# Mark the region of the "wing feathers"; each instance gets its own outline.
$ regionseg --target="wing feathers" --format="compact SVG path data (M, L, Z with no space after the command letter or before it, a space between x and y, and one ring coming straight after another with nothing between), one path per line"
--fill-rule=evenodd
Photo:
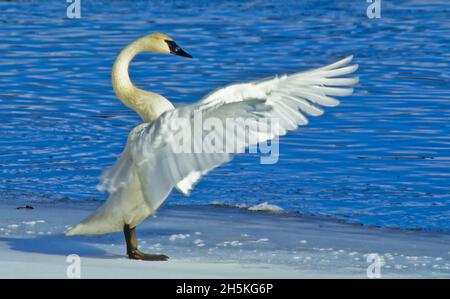
M352 61L353 59L353 55L351 55L341 60L326 66L320 68L317 70L331 70L339 68L346 65Z
M145 200L152 209L157 209L174 187L187 196L194 186L206 173L231 159L233 153L239 153L246 147L283 135L299 126L308 124L307 115L318 116L323 114L321 107L336 107L340 102L333 96L346 96L352 94L352 86L358 83L358 77L341 77L357 71L358 65L348 65L354 57L350 56L334 63L314 70L248 83L233 85L213 92L196 104L182 107L166 112L155 122L143 124L131 132L126 149L121 160L127 164L134 163L141 183ZM194 124L194 114L200 112L204 119L216 118L224 122L231 120L232 130L227 126L223 131L212 126L208 132L208 138L219 142L231 137L237 139L236 147L231 149L227 147L225 152L217 152L217 148L210 144L205 147L203 136L199 137L191 131L187 131L192 142L193 152L174 153L173 147L176 143L175 136ZM120 171L120 166L106 172L103 181L110 193L120 184L126 183L127 174ZM277 126L268 126L267 121L271 119L277 120ZM181 125L185 124L176 130L172 129ZM201 151L195 151L195 147Z

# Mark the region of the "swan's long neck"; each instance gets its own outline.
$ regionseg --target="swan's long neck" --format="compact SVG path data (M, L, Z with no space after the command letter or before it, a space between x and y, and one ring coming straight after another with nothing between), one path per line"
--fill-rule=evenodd
M144 39L139 39L123 49L117 58L113 66L112 73L112 84L116 94L124 104L137 112L145 122L150 122L156 119L165 111L173 109L173 105L165 98L158 94L142 90L133 85L130 78L128 69L130 63L135 56L146 49L146 45Z

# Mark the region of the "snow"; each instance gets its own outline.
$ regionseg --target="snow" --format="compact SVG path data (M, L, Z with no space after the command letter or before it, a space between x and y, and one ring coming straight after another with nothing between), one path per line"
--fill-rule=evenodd
M191 234L174 234L170 236L169 235L169 239L170 241L174 241L178 239L185 239L191 236L189 235Z
M36 220L34 221L24 221L22 222L23 224L33 226L40 223L45 223L45 221L43 220Z
M373 228L340 223L329 220L294 215L266 213L220 206L173 206L163 207L156 217L150 218L138 227L138 238L141 250L156 253L163 253L171 257L168 262L129 261L124 255L125 249L122 233L90 236L64 237L64 231L77 223L97 207L97 203L65 203L33 204L34 210L16 210L14 205L0 203L0 278L65 278L68 267L67 257L73 253L81 257L81 278L90 278L279 278L332 277L345 278L349 277L366 278L371 254L376 253L381 262L381 277L450 278L450 238L448 234Z
M275 213L284 213L284 211L282 208L275 205L269 204L266 202L259 204L248 208L248 210L253 211L261 211Z
M251 211L267 212L272 213L285 213L284 209L276 205L270 204L268 202L264 202L253 206L251 206L240 204L229 204L219 201L215 201L211 202L211 206L212 205L224 207L230 207L234 208L245 209Z

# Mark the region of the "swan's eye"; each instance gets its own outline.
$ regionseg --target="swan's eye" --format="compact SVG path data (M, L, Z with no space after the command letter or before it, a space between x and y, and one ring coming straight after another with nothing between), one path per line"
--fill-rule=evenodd
M179 47L174 41L169 40L165 40L165 41L168 45L171 54L172 54L185 57L192 58L192 56Z

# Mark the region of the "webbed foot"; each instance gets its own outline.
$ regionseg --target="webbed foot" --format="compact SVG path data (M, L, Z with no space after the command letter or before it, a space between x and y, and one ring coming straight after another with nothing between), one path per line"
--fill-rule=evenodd
M153 261L166 261L170 258L168 256L161 254L147 254L137 249L135 249L128 253L129 260L130 259L138 260Z

